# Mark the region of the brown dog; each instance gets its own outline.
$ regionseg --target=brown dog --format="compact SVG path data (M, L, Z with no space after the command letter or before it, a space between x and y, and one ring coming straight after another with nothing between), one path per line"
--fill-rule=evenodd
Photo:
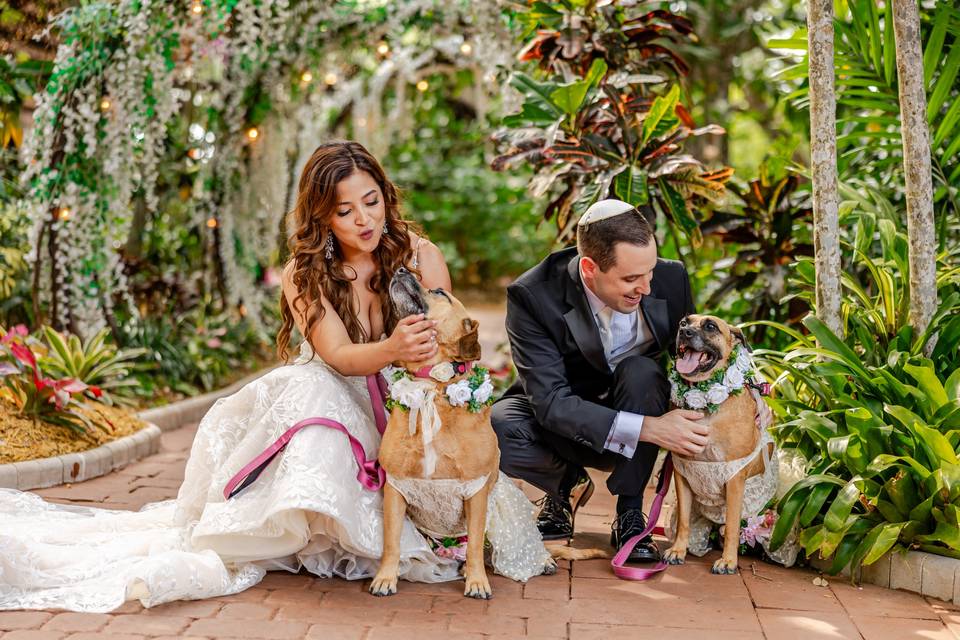
M484 543L488 495L498 477L499 451L496 436L490 424L490 406L485 406L478 412L470 412L464 407L454 407L444 399L442 389L463 379L470 372L465 369L444 383L436 383L436 395L432 402L443 426L426 446L420 430L424 428L422 416L414 431L410 426L410 413L397 407L392 410L379 452L379 460L388 477L383 500L384 534L383 554L380 568L369 589L373 595L389 595L397 592L400 539L405 514L409 513L414 523L423 530L421 519L430 515L408 505L404 496L391 482L445 481L482 482L482 488L460 502L461 515L458 526L464 526L468 537L464 574L466 581L464 595L476 598L490 598L491 590L484 566ZM478 323L470 318L460 302L442 290L425 290L411 273L401 268L390 284L390 297L401 317L419 312L440 323L436 327L439 350L435 357L427 363L399 363L412 373L434 364L449 363L467 363L479 359ZM458 535L463 531L439 531L439 535Z
M692 460L714 462L731 461L744 458L757 450L757 455L725 482L725 495L724 546L721 558L714 563L712 572L719 574L735 574L737 570L741 512L746 479L765 473L764 456L759 453L761 430L757 427L759 404L747 388L737 393L733 393L704 419L710 427L707 446ZM749 351L742 332L719 318L707 315L690 315L681 321L677 339L677 372L682 380L693 383L709 380L716 372L734 364L736 346L741 345ZM682 466L682 457L673 472L676 484L678 518L676 536L672 546L663 558L671 564L683 564L687 552L690 529L691 507L694 497L694 491L677 467Z

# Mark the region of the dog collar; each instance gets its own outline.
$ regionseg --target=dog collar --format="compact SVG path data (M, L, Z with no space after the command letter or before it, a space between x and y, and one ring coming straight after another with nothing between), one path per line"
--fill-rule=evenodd
M439 382L446 382L458 375L466 374L472 367L473 362L464 362L450 361L422 367L413 373L416 378L427 378L435 380Z
M753 361L749 353L744 347L738 346L736 352L731 354L730 363L726 368L715 372L709 379L696 383L692 383L682 378L672 362L668 369L668 376L671 386L671 402L677 407L695 410L704 410L709 413L713 413L732 395L738 395L751 380L751 374L754 369Z

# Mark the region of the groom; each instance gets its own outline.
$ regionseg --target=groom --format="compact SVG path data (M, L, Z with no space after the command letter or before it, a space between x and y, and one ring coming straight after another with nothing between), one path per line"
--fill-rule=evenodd
M493 406L491 417L501 451L501 469L510 476L523 479L546 492L537 523L545 540L572 537L574 514L594 490L584 466L610 471L606 486L617 498L617 516L612 528L611 542L616 549L645 528L642 497L660 447L685 455L700 453L706 443L707 426L695 421L703 415L687 410L668 411L670 387L660 360L662 353L673 348L680 319L694 310L688 275L680 262L659 259L652 225L635 207L618 200L603 200L590 207L577 224L577 247L555 252L508 287L506 325L519 380ZM659 553L649 536L629 555L629 562L659 561Z

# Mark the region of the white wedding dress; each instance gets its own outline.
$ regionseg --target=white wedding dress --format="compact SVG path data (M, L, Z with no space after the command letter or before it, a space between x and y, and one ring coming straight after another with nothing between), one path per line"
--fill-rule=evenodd
M302 567L319 576L358 579L375 575L382 549L382 495L362 487L357 478L358 467L345 434L318 425L302 429L252 484L227 501L222 492L231 477L301 419L320 416L339 421L362 444L368 459L374 459L380 442L364 377L343 377L316 357L310 360L310 348L305 342L295 363L275 369L228 397L217 401L200 423L177 499L146 505L139 513L51 504L30 493L0 488L0 609L60 608L76 611L106 612L137 598L147 607L179 599L198 599L232 594L256 585L271 568L297 571ZM500 482L491 494L487 535L494 547L494 571L522 581L541 572L548 557L533 522L533 507L510 481ZM411 581L436 582L459 578L457 561L435 555L427 541L407 518L402 531L400 577Z

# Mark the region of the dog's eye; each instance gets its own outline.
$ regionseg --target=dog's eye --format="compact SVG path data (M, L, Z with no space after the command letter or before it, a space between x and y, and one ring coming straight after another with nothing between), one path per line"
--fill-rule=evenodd
M707 321L704 326L705 330L713 332L718 330L717 326L714 322L710 321Z
M443 296L448 301L450 301L450 298L448 294L441 288L437 288L437 289L430 290L430 293L437 295Z

